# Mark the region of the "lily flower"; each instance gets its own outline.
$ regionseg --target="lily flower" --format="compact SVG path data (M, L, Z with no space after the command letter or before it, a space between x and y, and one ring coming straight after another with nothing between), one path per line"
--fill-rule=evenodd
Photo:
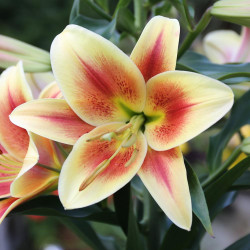
M130 57L129 57L109 41L90 31L76 25L68 25L63 32L56 37L52 44L51 51L51 59L53 72L66 101L82 121L82 131L72 131L72 128L78 129L74 121L66 114L63 100L45 100L31 101L16 108L9 117L13 123L45 137L69 144L75 144L72 151L64 163L59 180L59 197L66 210L88 206L105 198L117 191L130 181L137 173L153 197L162 209L173 222L180 227L189 230L191 225L192 217L191 201L183 157L179 146L205 130L221 118L231 107L233 103L233 94L229 87L218 81L195 73L180 71L175 71L179 34L179 21L158 16L153 18L147 25L141 35ZM85 129L91 131L82 135L78 141L78 135Z
M9 68L3 72L0 78L0 107L1 111L0 122L0 173L0 203L0 224L10 211L20 204L32 198L41 193L52 189L57 185L59 173L62 164L53 142L47 139L31 133L30 134L25 130L13 124L9 119L9 114L19 105L28 101L32 100L32 95L23 71L22 62L17 65ZM47 91L42 95L45 97L51 97L52 92Z
M206 55L212 62L220 64L229 63L241 62L242 63L246 62L250 62L250 27L243 27L240 35L232 30L219 30L213 31L209 33L204 37L203 44L204 50ZM222 41L227 41L226 43Z

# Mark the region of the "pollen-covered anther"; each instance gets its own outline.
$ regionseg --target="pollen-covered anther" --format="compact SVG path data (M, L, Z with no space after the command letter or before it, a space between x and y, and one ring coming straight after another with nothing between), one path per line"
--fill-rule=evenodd
M126 162L125 167L127 167L131 165L134 161L135 160L137 155L139 152L140 151L136 148L135 148L129 160Z
M85 189L88 185L92 183L97 176L103 171L104 171L107 166L109 165L110 161L109 159L105 159L104 161L99 164L90 176L83 181L79 188L79 191L81 191Z

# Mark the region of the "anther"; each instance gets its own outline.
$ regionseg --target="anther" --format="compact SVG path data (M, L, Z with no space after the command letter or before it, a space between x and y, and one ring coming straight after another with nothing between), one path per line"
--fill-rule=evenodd
M82 183L79 188L79 191L82 191L83 190L92 183L97 176L104 171L107 166L109 165L110 161L109 159L106 159L97 166L90 176L87 177Z
M127 140L122 146L124 148L130 147L131 146L135 143L137 138L136 134L132 133L134 134L131 134Z
M126 162L125 167L127 167L132 164L136 157L139 151L137 148L135 148L132 154L132 155L128 161Z

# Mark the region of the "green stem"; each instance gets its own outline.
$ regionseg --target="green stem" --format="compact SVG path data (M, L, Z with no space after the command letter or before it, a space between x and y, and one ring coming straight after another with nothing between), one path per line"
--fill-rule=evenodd
M134 0L134 4L135 20L135 26L138 30L139 33L141 33L141 31L143 28L146 22L146 14L145 12L143 0Z
M66 159L68 156L68 154L65 150L61 144L62 143L56 142L55 142L59 150L64 157Z
M112 21L112 17L109 15L104 11L97 5L92 1L91 0L87 0L88 3L96 12L97 13L104 18L109 21Z
M188 7L187 2L186 0L183 0L183 4L186 18L188 23L188 27L189 31L193 31L194 29L194 24L193 19L190 14Z
M237 77L250 77L250 73L248 72L237 72L235 73L231 73L226 75L219 78L217 79L220 80L224 80Z
M210 14L211 8L210 8L206 10L206 11L203 15L199 22L193 30L194 31L190 31L184 40L178 52L178 59L182 56L191 45L192 43L201 32L206 28L209 23L211 19L211 15Z
M214 179L216 179L227 170L230 165L237 159L241 152L241 148L239 145L232 153L228 159L222 164L220 168L219 168L214 172L203 182L202 183L202 187L204 188L208 186Z
M48 170L53 171L57 173L60 173L60 170L58 169L56 169L52 167L50 167L46 165L39 163L35 164L37 165Z

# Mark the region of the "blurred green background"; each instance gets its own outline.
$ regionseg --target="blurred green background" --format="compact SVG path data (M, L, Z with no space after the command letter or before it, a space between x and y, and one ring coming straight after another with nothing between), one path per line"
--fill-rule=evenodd
M0 34L7 35L12 37L29 43L48 50L50 49L50 45L53 39L57 34L61 32L68 23L69 18L69 14L72 6L73 0L0 0Z

